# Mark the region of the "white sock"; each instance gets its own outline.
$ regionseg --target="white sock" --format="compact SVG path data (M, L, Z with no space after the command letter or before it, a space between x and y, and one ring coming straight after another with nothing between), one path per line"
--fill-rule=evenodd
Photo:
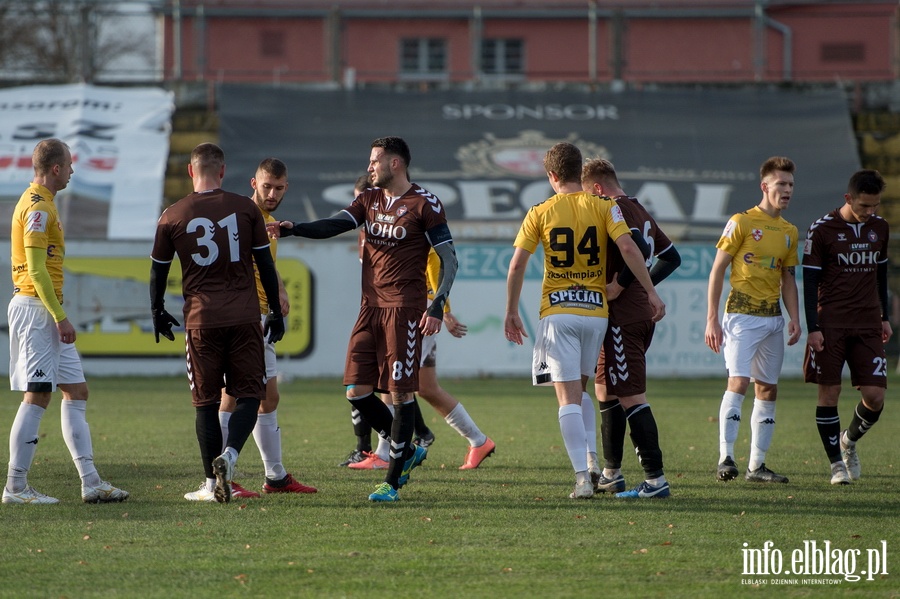
M218 415L222 437L222 450L225 450L228 434L228 428L232 412L223 411L219 411Z
M587 440L588 453L594 454L596 457L597 451L597 435L596 412L595 405L590 395L585 391L582 396L582 401L581 406L585 432Z
M231 462L232 466L235 466L238 460L239 452L235 448L231 447L226 447L222 454L225 458Z
M282 456L281 433L277 420L277 410L270 413L258 414L257 422L253 430L253 435L263 461L267 479L279 481L285 478L287 473L282 464Z
M390 438L381 437L380 434L378 438L378 443L374 453L379 458L386 462L390 461Z
M558 417L561 433L572 465L576 473L587 471L587 442L584 428L581 405L576 404L567 404L558 409Z
M207 478L206 481L206 487L205 487L208 492L214 492L216 487L217 482L217 478Z
M86 420L86 401L76 400L62 400L61 405L61 425L63 437L82 480L82 486L96 487L100 484L101 480L94 465L91 436L89 426Z
M726 391L723 395L719 415L719 437L720 451L719 462L721 463L727 457L735 458L734 449L734 445L738 436L741 413L741 407L745 396L734 392Z
M468 441L471 447L479 447L485 443L488 438L483 434L464 408L462 403L457 403L456 407L445 417L445 422L449 425Z
M10 431L9 447L10 455L6 488L12 492L21 492L27 487L27 474L33 462L38 440L38 432L41 420L45 412L45 408L32 404L22 402L19 407Z
M754 405L751 417L751 448L748 469L752 471L758 469L765 461L765 457L771 443L775 425L775 402L754 399Z

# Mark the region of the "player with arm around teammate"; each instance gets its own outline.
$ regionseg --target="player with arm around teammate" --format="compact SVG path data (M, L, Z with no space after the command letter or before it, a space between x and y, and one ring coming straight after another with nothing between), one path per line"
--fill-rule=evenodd
M890 234L888 223L876 214L886 183L877 170L860 170L850 178L843 205L812 223L808 231L803 253L804 299L808 332L805 360L805 380L818 386L816 417L818 431L831 466L831 484L846 484L859 479L861 471L855 444L878 420L883 410L887 380L887 361L884 347L893 334L888 317L888 245ZM842 432L838 410L842 371L845 363L849 366L852 385L862 394L848 428Z
M664 317L665 307L652 285L643 258L615 201L608 198L598 198L581 190L582 155L575 145L563 142L555 145L545 154L544 167L555 195L528 211L514 243L515 249L509 266L504 331L507 340L520 345L527 334L519 312L519 303L528 260L540 244L544 251L544 274L541 293L540 322L533 353L532 377L535 385L554 385L558 403L558 420L564 443L577 480L570 498L589 498L593 496L593 486L587 465L588 442L582 407L584 391L589 377L593 375L607 324L608 306L606 299L605 254L609 238L621 249L625 261L648 292L648 300L653 307L653 320Z

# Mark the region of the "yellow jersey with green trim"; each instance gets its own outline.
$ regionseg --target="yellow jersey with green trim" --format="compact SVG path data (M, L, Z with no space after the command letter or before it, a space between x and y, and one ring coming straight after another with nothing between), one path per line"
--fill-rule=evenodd
M606 299L606 279L607 243L631 232L621 211L614 199L595 196L586 192L557 194L529 209L513 245L533 254L540 243L544 252L544 270L540 311L540 318L553 314L571 314L608 318L608 305Z
M37 297L37 292L29 275L25 252L26 247L39 248L47 252L46 266L57 298L62 304L63 296L63 264L65 253L64 232L54 200L54 195L42 185L31 183L19 200L14 209L11 226L11 263L14 294Z
M267 314L270 312L266 294L260 279L259 271L254 260L254 270L257 292L259 300L261 314ZM270 251L274 262L277 258L277 246L278 240L274 238L270 237ZM277 220L268 212L264 209L260 208L266 224L274 222Z
M726 302L725 312L762 316L781 316L780 304L782 269L799 265L798 254L798 229L780 216L772 217L757 207L734 215L728 222L716 246L732 256L730 282L732 287Z

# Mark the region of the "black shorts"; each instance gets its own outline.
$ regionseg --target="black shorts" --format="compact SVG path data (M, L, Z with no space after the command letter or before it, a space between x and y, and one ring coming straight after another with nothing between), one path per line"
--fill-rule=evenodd
M265 398L265 348L262 331L259 321L247 324L205 329L186 329L187 374L191 384L193 405L198 407L220 402L223 382L226 393L237 398Z
M851 382L854 387L867 386L887 388L887 363L881 328L821 328L824 339L824 350L817 352L806 346L804 361L805 382L823 385L841 385L843 365L847 363L851 376Z
M646 393L646 352L650 346L655 329L655 323L650 321L640 322L619 326L610 321L598 360L596 375L596 383L607 387L607 394L622 397L630 397Z

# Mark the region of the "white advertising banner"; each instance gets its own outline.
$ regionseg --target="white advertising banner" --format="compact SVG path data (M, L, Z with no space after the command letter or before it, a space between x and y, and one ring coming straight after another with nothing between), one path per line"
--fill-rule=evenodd
M174 107L172 93L158 88L114 88L77 84L57 86L28 86L0 90L0 236L8 239L10 218L15 204L33 177L31 158L34 147L42 139L54 137L65 141L72 149L74 174L67 188L58 194L57 201L66 230L66 239L152 239L162 203L164 176L168 154L171 117Z

